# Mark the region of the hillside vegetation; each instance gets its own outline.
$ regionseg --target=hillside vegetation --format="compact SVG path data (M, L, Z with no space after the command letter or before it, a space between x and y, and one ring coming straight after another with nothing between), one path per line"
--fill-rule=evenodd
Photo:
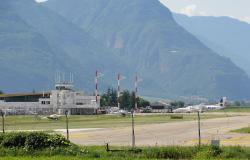
M105 75L101 80L100 90L104 90L110 86L115 86L117 74L121 73L127 77L122 84L122 88L132 89L136 73L144 80L140 85L140 94L153 97L175 98L195 96L216 99L225 96L231 99L246 99L250 97L250 81L245 72L232 63L229 59L220 56L208 48L195 37L176 23L170 11L157 0L110 0L77 0L73 2L69 0L50 0L44 4L34 2L34 0L2 0L0 7L0 61L2 74L0 78L1 89L5 92L22 92L49 90L53 88L55 74L59 71L68 73L74 72L76 88L84 89L91 94L94 89L94 76L95 70L99 70Z
M146 81L140 85L144 88L141 92L146 95L150 95L170 97L191 96L197 95L212 98L217 98L223 95L232 98L242 98L248 96L249 80L245 73L228 59L220 56L208 48L195 37L180 26L174 20L170 11L157 0L120 0L119 2L115 0L75 0L73 4L70 0L49 0L45 5L65 18L88 32L91 35L102 42L105 46L121 57L128 65L133 67L135 72L139 73ZM146 80L151 77L159 84L155 86Z

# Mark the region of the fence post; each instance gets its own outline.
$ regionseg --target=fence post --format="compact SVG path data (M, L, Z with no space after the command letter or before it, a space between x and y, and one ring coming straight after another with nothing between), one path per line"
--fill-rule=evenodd
M66 121L66 126L67 136L67 140L69 140L69 134L68 121L68 110L65 111Z
M198 110L197 114L198 112L198 129L199 143L199 147L201 147L201 134L200 121L200 112Z
M134 110L133 108L131 112L132 120L132 147L134 150L135 146L135 137L134 124Z
M2 110L0 111L2 118L2 133L5 133L5 121L4 117L5 115L3 111Z

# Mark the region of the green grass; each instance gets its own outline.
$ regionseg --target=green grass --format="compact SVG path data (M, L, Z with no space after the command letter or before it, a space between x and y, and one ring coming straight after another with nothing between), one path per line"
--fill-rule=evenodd
M131 149L128 147L111 147L114 149L121 149L124 151L114 152L106 152L105 147L103 146L95 147L97 146L86 147L72 146L74 147L66 148L48 149L40 151L29 151L22 149L13 149L0 148L0 159L13 160L31 160L35 159L42 160L82 160L80 159L88 160L92 159L101 160L145 160L150 159L154 160L159 159L188 159L186 160L197 159L201 160L210 159L218 160L235 159L240 159L244 160L246 159L250 159L250 148L244 147L228 147L216 148L208 146L202 146L201 148L195 147L180 147L176 146L162 147L146 147L140 148L142 152L136 151L128 151Z
M245 113L249 112L250 114L250 106L247 106L243 107L228 107L221 110L211 111L214 112L236 112Z
M62 117L58 120L50 120L44 117L32 116L7 116L5 119L5 129L8 130L45 130L49 131L55 129L61 129L65 128L65 119L66 118ZM109 128L129 126L131 124L131 120L130 116L123 117L116 115L94 115L90 116L69 116L69 127L72 128ZM196 114L184 114L182 119L171 119L170 116L172 115L151 115L143 116L141 115L135 116L135 123L138 125L146 124L163 123L173 122L180 121L185 121L196 120L197 117ZM218 118L222 117L226 117L226 115L220 115L206 114L201 116L202 119ZM0 128L1 130L1 125Z
M234 130L231 132L240 133L248 133L249 135L250 131L250 127L244 127L246 128L236 129L238 130Z

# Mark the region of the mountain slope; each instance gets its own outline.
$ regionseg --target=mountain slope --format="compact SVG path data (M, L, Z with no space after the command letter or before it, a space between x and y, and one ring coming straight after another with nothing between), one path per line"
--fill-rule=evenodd
M4 72L1 78L1 86L4 86L3 90L12 92L17 91L31 91L32 88L40 90L45 89L51 89L53 85L54 76L57 71L67 72L71 72L75 73L76 86L80 88L84 87L88 91L92 92L94 85L93 78L96 69L100 69L106 74L106 78L103 79L103 86L107 87L111 83L109 82L115 80L113 71L114 72L122 71L127 72L128 70L116 56L109 52L106 48L101 46L98 42L87 33L82 30L55 13L31 0L11 0L13 1L5 0L0 3L1 10L0 21L1 44L0 42L1 68Z
M37 83L41 85L39 86L47 87L43 81L48 81L48 77L43 76L37 72L38 70L45 74L48 70L48 68L55 71L57 64L52 62L55 58L52 50L47 42L42 35L38 33L31 27L20 18L16 13L11 10L11 5L8 1L3 1L0 5L0 61L1 65L0 67L2 72L0 77L1 87L4 91L15 90L22 90L26 87L26 91L33 91L31 90L37 86L35 82L37 79ZM51 73L46 73L49 75Z
M190 32L195 35L204 43L210 48L218 53L223 56L228 57L236 64L245 70L250 77L250 47L249 43L250 39L250 24L245 23L238 20L227 17L188 17L184 15L178 14L174 14L174 18L175 18L177 22Z
M166 92L154 93L159 95L180 97L181 96L203 96L211 98L217 98L221 96L227 96L231 98L249 98L250 82L246 74L239 68L233 64L230 60L218 55L204 45L192 35L177 24L174 20L169 10L156 0L97 0L76 0L73 2L69 0L50 0L44 4L73 23L87 31L98 40L102 41L105 46L112 50L124 60L128 65L133 67L135 71L146 77L153 77Z

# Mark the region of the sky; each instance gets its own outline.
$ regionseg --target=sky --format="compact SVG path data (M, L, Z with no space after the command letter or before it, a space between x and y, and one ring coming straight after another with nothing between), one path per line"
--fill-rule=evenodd
M171 11L188 15L189 16L228 16L234 18L250 23L250 0L160 0L163 4L167 6Z

